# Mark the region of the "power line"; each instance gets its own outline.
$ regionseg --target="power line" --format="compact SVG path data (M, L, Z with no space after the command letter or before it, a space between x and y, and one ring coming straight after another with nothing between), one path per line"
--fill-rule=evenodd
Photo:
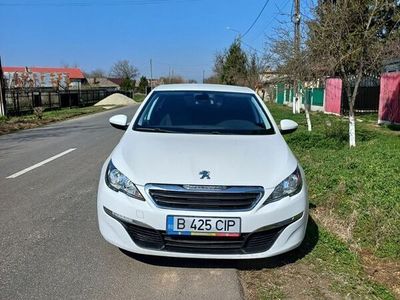
M277 21L279 21L277 17L280 13L281 11L285 9L287 5L291 0L287 0L280 8L277 4L276 7L278 10L278 12L274 12L274 15L276 15L272 17L269 22L267 22L261 32L253 39L252 38L252 42L256 41L261 35L265 34L266 29L274 22ZM290 16L292 16L292 12L291 11Z
M242 36L242 38L247 35L257 22L258 20L261 16L264 10L269 2L269 0L266 0L265 4L264 5L256 18L251 25Z

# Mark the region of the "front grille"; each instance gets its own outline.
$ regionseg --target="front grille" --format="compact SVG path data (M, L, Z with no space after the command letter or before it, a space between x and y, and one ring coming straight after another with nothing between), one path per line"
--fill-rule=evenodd
M193 236L167 235L165 231L161 231L132 224L119 220L135 243L140 247L148 249L175 252L191 253L214 254L245 254L263 252L268 250L274 243L281 232L285 229L288 224L278 227L266 230L258 231L251 233L245 233L238 237Z
M202 189L197 188L196 190L185 189L184 186L160 185L152 185L148 190L150 195L157 206L164 208L189 209L196 210L247 210L253 208L263 195L263 187L222 187L219 189L206 188Z
M145 248L152 249L156 249L160 250L164 245L164 241L162 237L157 230L136 225L119 220L125 228L133 241L140 247Z

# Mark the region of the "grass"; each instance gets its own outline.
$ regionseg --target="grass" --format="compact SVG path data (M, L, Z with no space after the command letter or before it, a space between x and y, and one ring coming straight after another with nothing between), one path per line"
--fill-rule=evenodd
M319 240L314 249L305 257L303 262L310 266L318 274L322 274L330 279L328 289L340 295L346 295L347 298L354 299L378 298L379 299L394 299L394 296L386 288L379 284L370 281L364 272L358 255L350 251L347 245L326 230L320 228L319 233Z
M145 99L146 95L145 94L135 93L133 98L135 102L141 102Z
M52 110L44 111L41 120L34 114L30 114L21 116L9 117L10 118L2 117L0 119L0 135L5 134L23 129L33 128L41 126L46 124L71 118L76 117L82 115L94 113L99 112L105 109L101 107L89 106L90 107L76 108L69 108Z
M320 227L310 219L305 240L299 248L293 251L271 259L264 263L256 263L257 269L238 271L244 288L246 299L389 299L395 299L394 295L386 287L371 280L365 272L362 265L359 255L349 250L348 245L324 228Z
M319 113L311 113L313 131L308 133L304 114L293 115L289 107L267 103L269 108L277 124L282 119L292 119L300 124L298 131L284 137L304 168L308 182L311 214L317 221L318 225L311 220L307 229L307 234L302 246L294 251L280 256L276 260L285 262L263 267L259 270L239 271L247 298L262 299L308 298L317 299L329 298L366 299L396 299L388 287L392 288L394 293L399 296L399 282L395 274L398 267L387 269L385 263L390 263L392 268L400 258L400 186L398 177L400 173L400 136L397 128L376 125L377 115L372 114L357 116L356 135L357 147L350 149L348 145L348 119ZM385 262L381 265L366 265L366 257L374 257L373 262ZM388 270L384 277L373 274L378 270Z
M309 186L310 201L322 210L330 212L343 223L343 226L351 230L348 237L350 242L379 257L394 259L400 259L400 186L398 177L400 173L400 136L389 128L385 127L377 127L370 115L365 122L358 122L356 128L357 146L351 150L348 146L348 124L346 119L319 113L312 113L313 132L309 133L306 129L305 118L303 114L293 115L288 107L273 105L269 105L272 114L277 121L284 118L292 118L300 124L299 130L291 135L286 136L287 142L300 161L305 170ZM362 115L356 119L363 119Z

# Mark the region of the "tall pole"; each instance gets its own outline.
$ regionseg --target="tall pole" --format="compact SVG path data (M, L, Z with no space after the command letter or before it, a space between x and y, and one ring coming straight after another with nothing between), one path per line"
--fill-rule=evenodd
M3 75L3 71L1 61L1 57L0 60L0 116L5 116L6 114L5 108L6 110L5 96L4 98L5 94L3 92L5 88L3 85L4 80Z
M152 91L153 88L153 72L152 63L152 59L150 59L150 85Z
M293 16L294 28L294 47L295 59L298 64L300 49L300 19L301 21L300 15L300 0L294 0L294 7L295 11ZM295 78L294 83L294 90L295 96L294 94L293 109L293 113L299 113L300 111L299 86L299 82L298 78ZM295 74L295 77L297 77L297 74Z
M202 75L202 82L204 85L205 75L205 70L203 70Z
M0 76L0 116L5 116L4 106L3 103L3 90L2 79Z

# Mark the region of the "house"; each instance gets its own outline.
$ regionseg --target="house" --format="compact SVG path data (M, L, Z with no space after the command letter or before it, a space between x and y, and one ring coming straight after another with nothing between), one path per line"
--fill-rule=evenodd
M60 90L73 89L80 89L83 82L85 82L85 78L82 72L79 68L63 68L41 67L3 67L4 77L6 81L6 85L9 89L16 88L43 88Z
M115 84L117 84L120 88L121 86L121 85L124 80L124 78L118 78L110 77L112 78L107 78L107 79Z
M115 91L120 90L120 85L114 82L107 78L93 77L89 77L87 78L86 79L88 84L90 88L96 88L105 90L110 91Z
M391 59L389 60L385 60L383 63L383 73L398 72L400 72L400 57L398 58Z

